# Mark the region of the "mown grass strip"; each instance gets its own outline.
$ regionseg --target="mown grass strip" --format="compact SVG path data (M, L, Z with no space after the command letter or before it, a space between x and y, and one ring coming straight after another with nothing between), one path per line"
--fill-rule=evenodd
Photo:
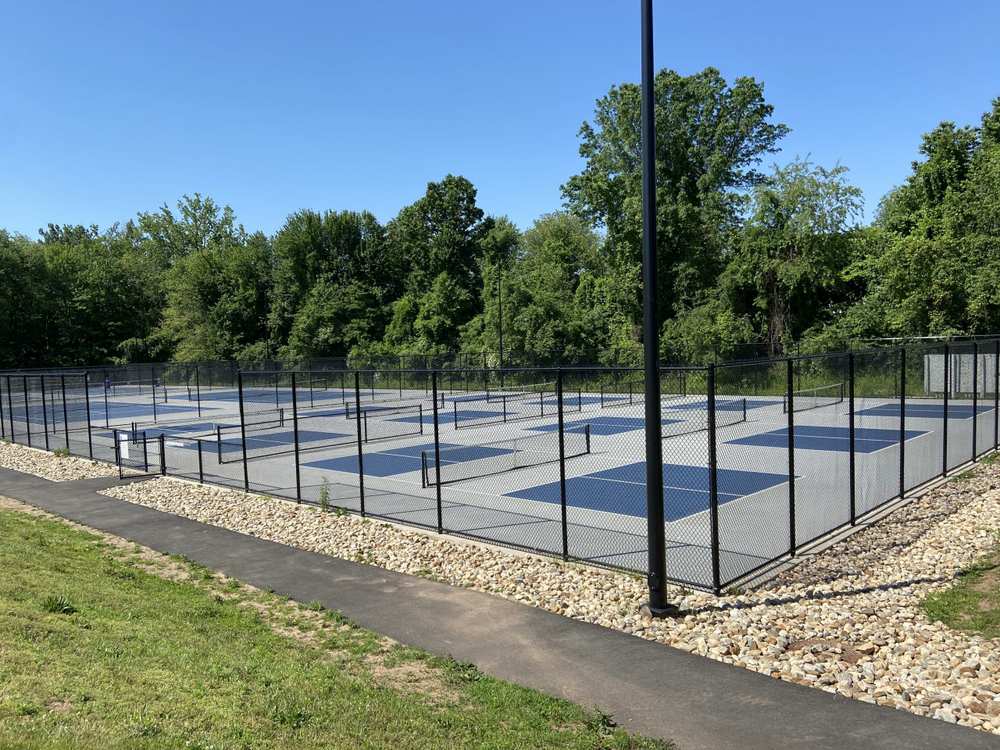
M0 747L9 748L349 748L665 748L662 742L629 736L600 713L483 675L475 668L397 645L316 604L300 605L223 578L184 559L157 558L134 546L111 546L99 538L56 521L0 509L0 716Z

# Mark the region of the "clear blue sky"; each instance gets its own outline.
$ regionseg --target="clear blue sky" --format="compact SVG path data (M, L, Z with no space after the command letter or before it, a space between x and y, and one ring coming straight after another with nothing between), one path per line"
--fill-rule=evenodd
M561 205L559 186L579 168L577 129L612 84L639 79L639 0L452 0L356 2L30 2L0 0L4 50L0 81L0 226L32 235L47 222L108 224L197 191L232 205L245 227L273 232L297 208L371 209L384 221L422 194L426 183L450 172L466 175L479 189L480 205L491 214L507 214L522 226ZM906 175L922 133L944 118L973 124L1000 92L1000 4L994 0L906 0L809 3L796 0L667 3L656 2L656 64L690 74L712 64L726 76L751 75L762 81L778 118L794 129L777 160L807 155L825 167L841 162L864 191L870 212L883 194Z

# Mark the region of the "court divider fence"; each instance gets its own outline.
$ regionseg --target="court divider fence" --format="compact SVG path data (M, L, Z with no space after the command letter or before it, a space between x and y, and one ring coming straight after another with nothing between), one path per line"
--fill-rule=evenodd
M346 369L342 367L249 370L230 363L179 363L170 365L0 372L0 439L41 449L114 463L122 475L174 476L272 496L611 568L646 573L642 370L620 367ZM997 449L1000 436L1000 339L966 341L661 369L663 462L667 573L671 582L718 593L833 533L854 525L907 493Z

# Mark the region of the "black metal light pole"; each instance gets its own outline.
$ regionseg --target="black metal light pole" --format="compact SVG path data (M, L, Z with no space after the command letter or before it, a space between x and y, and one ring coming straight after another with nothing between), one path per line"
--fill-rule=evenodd
M661 405L659 371L659 343L657 305L655 143L653 36L652 0L641 0L641 66L642 70L641 95L642 189L643 236L642 241L643 273L645 412L647 531L648 537L648 584L649 592L648 613L653 616L664 616L672 611L666 600L665 524L662 468Z

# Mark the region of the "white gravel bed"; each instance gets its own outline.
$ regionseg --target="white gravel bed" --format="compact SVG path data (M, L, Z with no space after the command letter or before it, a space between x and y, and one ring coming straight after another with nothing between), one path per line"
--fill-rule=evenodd
M38 449L4 441L0 443L0 466L25 473L32 474L53 481L71 481L90 478L112 477L118 475L118 469L110 464L72 456L61 456Z
M293 504L287 501L170 479L158 479L107 490L110 496L273 541L487 592L646 638L789 681L1000 734L1000 642L954 631L926 619L919 602L929 592L949 586L957 572L993 547L1000 529L1000 467L984 465L976 478L945 484L757 590L719 597L672 588L669 595L686 613L675 619L649 621L638 614L647 592L641 578L509 551Z

